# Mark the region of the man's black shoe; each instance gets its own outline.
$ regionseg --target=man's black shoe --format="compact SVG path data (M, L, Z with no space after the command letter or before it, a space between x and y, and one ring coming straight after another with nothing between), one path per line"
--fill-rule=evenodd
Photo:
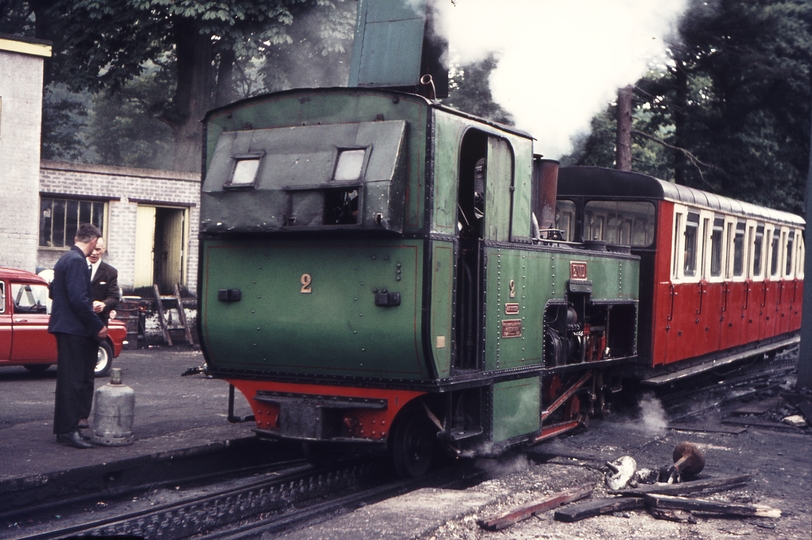
M79 434L82 439L88 441L89 441L93 438L91 436L87 435L81 431L79 431Z
M57 435L57 440L58 442L67 444L76 448L83 449L87 449L95 447L93 444L83 439L79 431L73 431Z

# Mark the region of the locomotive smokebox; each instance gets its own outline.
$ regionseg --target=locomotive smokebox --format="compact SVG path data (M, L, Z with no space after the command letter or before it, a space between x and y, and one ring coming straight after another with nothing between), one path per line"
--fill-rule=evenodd
M557 228L555 217L559 164L557 160L543 159L540 155L534 156L533 180L534 184L533 211L539 223L540 232L542 237L549 237L549 230Z
M95 391L94 402L94 417L92 433L92 439L94 443L106 446L121 446L133 444L134 439L132 428L135 398L133 389L122 384L121 368L112 368L110 382Z

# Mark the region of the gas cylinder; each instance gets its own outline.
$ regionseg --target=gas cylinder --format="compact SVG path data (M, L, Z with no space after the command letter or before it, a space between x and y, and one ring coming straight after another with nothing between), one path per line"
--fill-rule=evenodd
M134 390L122 383L121 368L112 368L110 382L96 389L94 397L92 439L94 443L107 446L122 446L132 444L134 440L132 429L135 399Z

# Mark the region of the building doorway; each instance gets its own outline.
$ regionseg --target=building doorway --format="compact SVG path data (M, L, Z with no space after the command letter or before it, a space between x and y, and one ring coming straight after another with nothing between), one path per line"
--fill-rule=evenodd
M185 252L188 241L188 209L147 205L139 205L137 210L136 233L134 288L150 287L157 283L162 294L173 294L175 284L179 284L182 288L186 286Z

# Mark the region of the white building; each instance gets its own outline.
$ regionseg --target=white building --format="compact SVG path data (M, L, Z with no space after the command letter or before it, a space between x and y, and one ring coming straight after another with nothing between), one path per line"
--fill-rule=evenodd
M43 76L43 61L52 54L48 42L0 35L0 206L0 265L34 271L53 267L56 261L72 244L76 229L81 222L92 222L101 229L108 246L107 261L118 269L120 286L126 291L158 284L163 292L171 292L176 283L194 293L196 289L200 175L156 170L40 161Z

